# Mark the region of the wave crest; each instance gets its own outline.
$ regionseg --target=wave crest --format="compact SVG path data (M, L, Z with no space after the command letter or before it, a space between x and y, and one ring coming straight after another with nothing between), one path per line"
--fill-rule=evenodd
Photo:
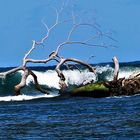
M87 69L82 69L81 67L80 71L75 69L73 70L64 70L62 71L66 78L66 83L68 86L68 91L70 88L70 91L73 87L78 86L89 81L92 81L99 82L107 80L110 81L113 79L113 75L114 71L113 65L96 65L96 70L97 74L96 75L93 73L88 71ZM55 70L46 70L38 69L32 71L36 74L40 85L50 93L54 93L57 92L58 94L60 88L59 87L59 78ZM0 96L5 96L12 95L14 92L14 86L18 84L20 82L21 76L23 72L21 71L18 72L10 75L9 75L4 79L1 78L0 81ZM130 75L136 71L140 71L140 66L138 65L134 66L129 65L131 66L120 66L119 78L124 78L122 77L128 78ZM26 83L27 85L26 87L22 89L22 93L26 94L27 95L31 95L32 93L36 93L38 94L39 92L35 90L34 85L32 84L34 81L32 77L33 76L29 76Z
M87 71L89 70L84 70L81 72L78 70L64 70L62 71L65 76L66 80L66 84L69 85L79 85L83 83L83 82L87 80L91 81L94 80L95 82L96 78L96 77L94 73ZM56 71L52 70L49 70L45 72L39 72L35 71L33 72L37 75L39 84L42 85L46 85L50 88L53 88L60 89L59 86L59 77L57 75ZM32 81L33 83L33 79L32 76L29 76L27 79L27 83L25 84L29 85Z

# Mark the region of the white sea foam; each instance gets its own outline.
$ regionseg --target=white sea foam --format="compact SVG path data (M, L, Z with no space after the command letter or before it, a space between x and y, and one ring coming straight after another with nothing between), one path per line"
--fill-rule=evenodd
M134 68L128 67L124 69L120 69L119 76L117 77L122 78L124 78L122 77L128 78L130 75L140 71L140 68L138 67Z
M85 70L81 72L78 70L65 70L63 71L62 71L65 76L66 80L66 84L69 85L79 85L83 83L83 82L87 80L90 81L94 80L95 81L96 79L95 74L91 72L88 72L88 70ZM47 85L49 88L53 88L60 89L59 86L59 77L57 75L56 71L52 70L49 70L45 72L42 72L32 71L37 75L39 84L43 85ZM33 79L32 76L29 76L27 79L27 83L25 84L29 85L32 81L33 83Z
M82 70L81 72L78 70L64 70L62 71L65 76L66 80L67 81L65 81L67 85L79 85L86 81L97 81L98 74L103 74L103 80L109 80L109 81L113 79L114 69L108 65L104 66L97 66L96 69L97 74L95 77L95 74L86 70ZM59 78L55 70L48 70L44 72L36 71L32 71L37 75L39 84L43 85L47 85L50 88L60 89L59 86ZM121 78L125 77L126 78L127 78L133 73L136 71L140 70L140 69L137 68L133 69L128 67L127 69L120 69L118 77ZM32 76L30 74L27 79L27 83L25 84L29 85L33 80ZM22 71L19 72L22 73Z
M118 77L119 78L123 78L123 77L127 78L135 71L120 71Z
M113 68L108 65L104 66L97 66L96 69L97 73L100 74L104 73L105 71L105 74L108 70L110 73L107 73L105 77L105 80L111 81L113 79L114 69L115 68ZM140 71L140 68L136 68L126 67L128 68L120 69L119 73L118 78L125 78L123 77L127 78L132 74L137 71Z
M87 70L82 70L82 72L81 72L78 70L62 70L63 74L65 75L66 81L65 81L67 85L79 85L85 82L86 81L97 81L97 78L94 73L90 72ZM50 88L60 89L59 84L59 78L55 70L48 70L44 72L34 71L33 72L37 75L39 84L48 86ZM105 80L112 80L113 78L114 69L108 65L104 66L97 66L96 68L97 74L107 73L105 75ZM128 78L130 74L131 74L135 71L134 70L128 69L126 70L120 70L119 74L119 78L124 78L122 77ZM33 80L32 76L30 75L27 79L27 83L25 84L29 85Z
M109 72L110 73L106 74L104 78L105 78L105 80L109 81L113 79L113 73L114 69L108 65L104 66L97 66L96 68L97 74L101 74ZM102 74L102 76L103 76L103 75Z
M96 77L95 74L86 70L82 70L81 72L78 70L64 70L62 71L65 76L66 80L66 84L69 85L79 85L85 82L86 81L93 81L91 80L97 81L98 75L99 74L101 74L101 78L103 75L104 80L112 80L113 78L114 69L108 65L104 66L97 66L96 69L97 73ZM39 83L39 84L49 86L47 87L51 88L59 89L59 78L55 70L47 70L46 72L32 71L37 75ZM50 95L46 95L42 94L33 96L34 95L26 95L12 96L0 97L0 101L16 101L29 100L41 98L52 98L60 95L53 93L53 90L52 93ZM130 75L136 71L140 70L139 68L132 68L127 67L127 68L120 69L119 76L119 78L124 78L122 77L128 78ZM31 82L33 82L33 80L32 76L29 76L27 79L27 85L30 85ZM20 71L21 74L24 72Z
M59 89L59 83L58 85L59 81L59 77L58 77L56 72L53 70L49 70L45 72L42 72L32 71L37 75L39 84L43 85L47 85L48 87L53 88ZM29 85L32 81L33 83L33 77L30 75L27 79L27 83L25 84Z
M42 95L34 95L36 96L28 95L22 95L14 96L10 96L0 97L0 101L20 101L29 100L43 98L51 98L59 96L58 94L48 94L50 95L44 94L40 94Z
M104 66L98 66L96 67L96 71L101 74L101 73L106 72L109 70L109 71L113 72L115 70L113 68L108 65Z

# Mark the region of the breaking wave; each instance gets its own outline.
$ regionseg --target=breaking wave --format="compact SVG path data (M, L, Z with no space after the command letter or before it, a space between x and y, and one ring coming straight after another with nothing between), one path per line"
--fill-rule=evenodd
M52 69L50 70L49 71L47 67L41 68L43 67L37 67L39 68L34 68L33 72L37 75L39 84L48 91L49 91L50 95L45 95L41 94L37 91L35 91L33 81L32 75L27 78L26 89L25 87L22 91L23 95L18 96L14 96L14 86L20 82L22 71L20 71L14 74L8 76L4 79L1 78L0 81L0 101L14 101L29 100L39 98L50 98L58 96L59 89L59 79L55 70ZM95 66L97 74L95 75L94 73L90 72L86 69L81 68L80 71L76 69L70 70L65 70L65 69L62 71L66 78L66 83L68 86L69 87L73 87L78 86L85 82L93 81L98 82L106 80L112 80L113 78L113 71L114 73L113 65L111 64L99 64ZM134 64L136 65L130 64L125 64L126 65L122 64L120 66L119 78L125 77L128 78L130 74L131 74L136 71L139 71L140 69L140 65Z
M69 85L79 85L83 83L84 81L89 80L89 81L94 80L95 82L96 78L96 77L94 73L90 72L87 71L89 70L84 70L81 72L78 70L64 70L62 71L65 76L66 80L66 84ZM39 72L35 71L33 72L37 75L39 84L43 85L47 85L50 88L60 89L59 86L59 77L58 77L56 72L53 70L49 70L45 72ZM31 77L30 75L27 79L27 85L31 85L29 84L33 82L33 80L32 75Z

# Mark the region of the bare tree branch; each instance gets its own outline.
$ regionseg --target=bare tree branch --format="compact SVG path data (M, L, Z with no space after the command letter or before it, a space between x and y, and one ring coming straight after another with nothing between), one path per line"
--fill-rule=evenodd
M113 61L115 65L114 72L114 76L113 80L114 82L118 80L119 68L119 64L118 60L116 56L114 56L113 59Z
M23 59L23 67L25 67L26 63L25 62L27 58L32 52L35 48L35 40L33 40L33 43L31 48L25 55Z
M67 62L73 62L86 66L89 70L90 72L94 72L95 75L95 68L94 68L90 65L84 62L74 58L68 58L66 59L62 58L60 62L60 63L57 64L56 69L55 69L57 73L60 78L59 84L61 89L62 87L64 91L64 88L68 87L67 86L65 82L65 77L60 69L63 64Z
M65 0L67 1L64 1L59 11L59 13L63 13L62 12L67 5L68 5L69 1L70 0Z
M21 95L20 90L25 87L26 83L26 80L29 75L29 73L28 69L25 69L24 74L22 76L21 81L17 86L16 84L15 89L16 95L20 95L20 93Z
M23 67L16 67L18 68L14 68L10 70L5 72L1 72L0 75L0 77L4 78L8 75L16 72L20 70L23 70Z
M62 47L64 47L66 45L75 44L79 44L89 46L95 47L108 48L108 46L103 44L99 45L100 44L89 44L84 42L72 41L70 42L64 42L61 44L59 44L56 50L57 55L58 53Z
M35 88L42 93L46 94L50 94L48 92L42 89L38 82L37 77L33 71L29 70L29 74L32 75L32 76L34 79Z
M47 24L43 21L42 22L45 27L47 30L47 35L46 33L45 37L42 38L41 41L36 42L37 45L39 45L43 44L46 39L48 38L51 31L52 30L59 24L59 14L57 10L58 9L55 9L56 15L55 23L49 28Z
M70 31L68 35L67 41L69 41L73 32L79 27L82 26L88 26L93 28L100 33L103 33L98 29L99 28L94 25L87 23L78 23L80 24L75 24Z
M129 76L128 80L129 79L131 79L136 78L140 76L140 71L137 71L133 73Z
M88 68L90 72L94 72L92 73L96 74L95 68L88 64L80 60L73 58L69 58L65 59L66 60L62 63L70 62L74 62L82 65Z
M72 45L76 44L81 45L95 47L107 48L109 46L105 44L95 44L97 43L92 44L88 43L88 41L93 40L100 37L104 36L114 41L116 41L114 39L107 34L103 34L99 28L95 24L85 23L80 23L76 24L75 17L74 13L72 11L72 18L66 20L60 21L59 22L59 17L65 6L67 5L68 1L65 1L60 9L60 10L55 9L56 15L56 17L54 23L50 27L46 24L44 20L42 20L42 22L46 30L46 34L38 41L33 40L32 42L32 46L31 47L24 56L22 66L15 68L12 69L8 71L0 73L0 77L5 77L6 75L14 73L20 70L23 70L24 72L22 75L21 81L17 86L16 84L15 89L16 95L19 95L22 88L25 87L27 78L30 74L33 78L36 89L43 93L48 94L45 90L42 89L38 82L37 77L33 71L32 70L28 70L27 65L27 63L47 63L53 60L54 61L56 62L56 67L55 69L59 77L60 78L59 83L61 90L65 89L67 86L65 82L65 77L61 70L61 66L64 65L69 69L70 67L68 63L68 62L72 62L77 63L84 66L88 68L91 73L92 71L95 75L95 68L85 62L82 61L74 58L64 58L58 55L59 51L65 46L68 45ZM31 59L29 56L33 53L34 49L38 46L45 46L44 44L47 39L49 38L50 34L57 25L67 22L70 22L68 21L73 21L73 24L71 29L68 33L66 40L58 45L56 48L56 50L51 53L50 54L47 58L43 59ZM92 28L93 30L94 28L94 35L91 37L83 41L71 41L71 39L72 35L77 28L83 27L83 26ZM118 76L119 66L117 63L118 62L116 57L114 57L113 60L115 64L114 79L114 81L117 80ZM81 70L77 67L78 70L80 71Z

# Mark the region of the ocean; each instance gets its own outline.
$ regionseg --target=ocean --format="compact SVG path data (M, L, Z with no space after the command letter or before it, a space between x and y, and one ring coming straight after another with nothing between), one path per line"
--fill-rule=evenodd
M22 95L16 96L14 94L14 86L19 82L21 77L22 71L16 73L0 79L0 139L5 140L7 139L10 140L20 139L25 140L35 139L62 140L77 140L116 139L125 139L140 140L140 94L132 96L109 97L96 99L98 98L81 97L59 96L59 87L58 83L59 79L53 67L32 67L33 71L37 75L39 83L51 94L45 95L40 93L34 89L33 79L29 76L27 80L27 85L22 91ZM63 72L66 77L66 82L68 86L68 91L79 85L86 80L93 80L97 82L99 81L110 80L113 78L113 63L102 63L100 64L96 64L95 66L97 70L97 75L95 75L84 68L77 65L80 69L80 71L76 69L74 66L72 70L67 70L63 67ZM128 77L132 72L140 70L140 62L130 62L128 63L120 63L120 72L119 77ZM0 71L5 71L11 68L0 68Z

